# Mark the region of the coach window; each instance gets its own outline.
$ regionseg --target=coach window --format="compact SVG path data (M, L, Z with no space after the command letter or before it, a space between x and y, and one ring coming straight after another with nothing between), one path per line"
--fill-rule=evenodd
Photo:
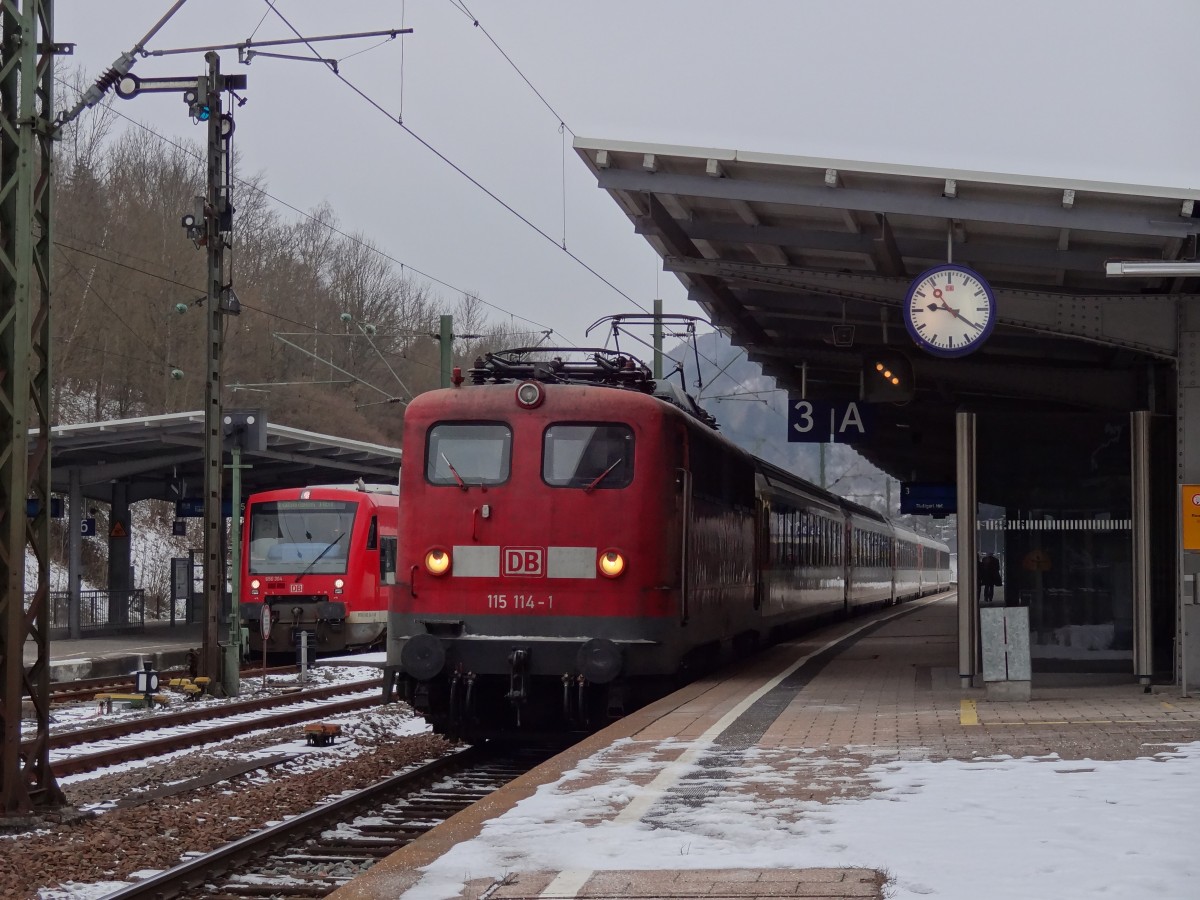
M627 426L615 424L570 424L558 423L547 428L544 436L543 479L549 486L605 490L624 488L632 482L634 437L632 430Z
M510 475L512 434L511 429L503 423L455 423L438 423L430 428L427 439L426 468L427 480L430 484L463 487L502 484Z

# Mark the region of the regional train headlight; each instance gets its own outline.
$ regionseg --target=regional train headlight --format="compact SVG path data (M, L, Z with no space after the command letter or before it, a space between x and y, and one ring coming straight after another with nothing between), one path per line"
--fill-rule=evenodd
M335 594L341 594L344 586L344 580L340 578L334 580Z
M449 571L451 561L450 554L446 551L442 549L433 549L428 552L425 557L425 565L428 572L433 575L438 576L444 575Z
M617 550L611 549L605 551L599 555L597 564L599 572L603 575L610 578L615 578L621 575L625 568L625 560L623 555Z
M257 593L260 588L260 579L251 579L250 585L252 592Z

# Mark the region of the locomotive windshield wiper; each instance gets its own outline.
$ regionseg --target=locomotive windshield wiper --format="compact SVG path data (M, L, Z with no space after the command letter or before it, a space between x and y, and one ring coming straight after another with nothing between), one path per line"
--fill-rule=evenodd
M444 452L440 454L442 459L448 467L460 488L465 492L468 490L468 486L448 458Z
M321 551L295 578L293 582L299 582L299 580L311 570L322 557L341 541L345 535L344 533L337 536L328 544Z
M623 457L618 459L613 463L584 488L585 493L590 492L623 461Z

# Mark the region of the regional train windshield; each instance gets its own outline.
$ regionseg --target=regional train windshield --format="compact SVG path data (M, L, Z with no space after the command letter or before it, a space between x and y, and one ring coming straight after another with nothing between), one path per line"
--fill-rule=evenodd
M249 516L249 572L255 574L279 574L302 573L341 574L346 573L350 536L358 504L346 501L320 500L289 500L259 503L251 506Z

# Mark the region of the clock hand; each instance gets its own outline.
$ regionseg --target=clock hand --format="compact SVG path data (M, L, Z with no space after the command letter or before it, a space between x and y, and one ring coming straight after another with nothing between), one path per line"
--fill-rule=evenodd
M964 316L957 312L954 312L955 316L961 321L965 324L974 329L977 329L979 326L972 322Z
M956 309L949 306L943 299L940 306L933 304L930 305L930 309L944 309L952 313L955 318L972 328L978 328L978 326L964 316Z

